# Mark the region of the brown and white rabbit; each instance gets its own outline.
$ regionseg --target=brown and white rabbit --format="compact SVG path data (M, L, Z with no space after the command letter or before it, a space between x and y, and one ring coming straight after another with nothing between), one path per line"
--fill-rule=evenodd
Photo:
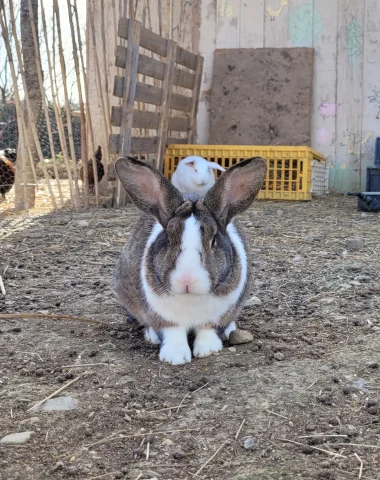
M146 339L154 343L160 343L160 359L175 365L192 361L187 335L190 330L195 332L193 351L194 357L204 357L223 349L219 334L227 335L236 328L235 321L250 293L250 262L241 229L233 220L235 216L249 208L259 192L266 174L266 162L260 157L248 159L234 165L222 175L202 199L193 195L188 200L160 173L150 166L130 157L120 157L115 164L115 170L123 186L133 202L144 214L137 222L133 235L121 252L113 277L113 288L120 303L138 322L146 327Z

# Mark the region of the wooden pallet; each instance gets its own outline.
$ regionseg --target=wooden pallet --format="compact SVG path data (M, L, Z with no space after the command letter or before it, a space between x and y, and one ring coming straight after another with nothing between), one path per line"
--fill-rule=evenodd
M194 138L203 66L203 57L192 53L180 47L172 40L166 39L143 27L140 22L133 19L120 18L117 36L127 41L127 46L117 46L115 66L125 70L123 76L115 76L114 85L114 95L122 99L121 106L112 106L111 119L112 126L120 128L120 133L110 135L109 142L110 153L124 155L156 154L155 167L162 171L166 145L170 143L194 143ZM155 136L134 136L133 129L147 129L156 131ZM138 74L161 81L161 88L139 80ZM116 203L118 207L125 204L125 193L122 188L118 188ZM154 112L136 108L136 102L157 106ZM167 136L169 132L186 132L186 137L178 138ZM173 92L174 86L185 88L188 95ZM140 49L151 52L162 60L157 59L140 52ZM173 116L173 109L182 112L182 116Z

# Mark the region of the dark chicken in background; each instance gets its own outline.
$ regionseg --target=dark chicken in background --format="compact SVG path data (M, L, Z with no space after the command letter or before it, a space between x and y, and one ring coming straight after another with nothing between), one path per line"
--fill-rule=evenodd
M97 167L97 172L98 182L99 184L104 175L104 167L101 161L102 159L102 150L100 144L95 154L96 163ZM93 163L91 158L87 163L88 167L88 177L89 191L91 194L94 190L95 183L94 174ZM80 169L80 173L79 173L81 181L84 183L84 177L83 164Z
M17 152L15 149L7 148L4 150L0 150L0 193L5 200L5 194L10 191L15 181L15 165L17 157Z

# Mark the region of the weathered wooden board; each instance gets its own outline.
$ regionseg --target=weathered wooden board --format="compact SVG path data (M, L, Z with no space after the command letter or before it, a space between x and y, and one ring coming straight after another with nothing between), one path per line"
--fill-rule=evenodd
M209 144L299 145L310 145L313 65L313 49L303 48L292 49L231 49L215 50L213 79Z
M377 136L380 136L380 57L379 53L380 43L380 2L377 0L367 0L366 4L364 38L364 44L365 46L363 54L363 80L362 139L361 178L361 190L366 189L366 174L367 166L373 165L374 161L375 140Z
M336 158L335 151L336 133L336 123L338 107L337 104L337 93L336 84L337 80L336 63L337 41L337 15L332 14L328 15L326 14L330 7L325 0L314 0L313 19L313 46L315 50L314 63L313 99L312 118L312 140L311 144L314 149L323 153L329 165L335 164ZM321 24L323 17L323 26Z
M363 73L364 15L364 3L360 0L352 0L348 2L344 0L339 0L338 32L343 32L337 38L337 86L337 101L338 107L336 139L336 155L337 159L330 170L332 189L339 191L344 191L344 185L350 185L352 189L360 190L361 156L363 144L362 127Z

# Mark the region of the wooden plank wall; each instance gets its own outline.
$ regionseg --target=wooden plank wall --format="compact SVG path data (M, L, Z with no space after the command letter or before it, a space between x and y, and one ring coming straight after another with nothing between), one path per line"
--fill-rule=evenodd
M196 45L205 59L202 89L198 114L198 143L207 143L210 111L210 102L213 60L214 48L314 47L315 51L313 106L312 113L312 146L326 156L329 166L329 191L344 192L365 188L366 166L373 164L375 138L380 135L380 0L202 0L199 9L201 19L195 26Z
M96 145L101 144L105 153L103 161L106 165L113 159L108 150L108 140L107 129L102 115L101 98L102 91L109 119L111 115L112 107L121 105L121 99L113 95L115 75L124 75L124 71L115 65L116 46L126 44L117 36L119 19L122 17L135 18L144 26L154 32L177 42L179 46L194 52L194 18L199 23L200 16L198 12L197 1L157 0L110 0L104 1L87 0L87 65L89 92L89 101ZM90 15L94 15L94 23L96 35L96 50L101 70L100 83L96 75L94 50L92 41ZM161 80L147 80L153 87L161 84ZM119 128L114 130L111 125L111 133L118 133ZM102 183L105 189L107 183L105 179ZM155 110L151 109L147 105L147 110Z

